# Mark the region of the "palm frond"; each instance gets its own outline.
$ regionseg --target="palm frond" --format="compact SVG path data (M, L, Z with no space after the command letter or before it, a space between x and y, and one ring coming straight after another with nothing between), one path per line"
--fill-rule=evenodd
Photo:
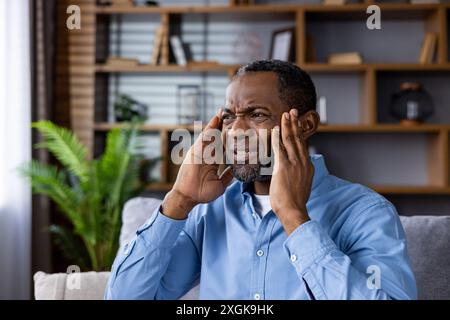
M82 242L75 236L73 232L61 226L55 225L51 225L49 230L54 236L54 241L61 251L66 259L73 261L83 270L88 270L90 265L89 260L89 256L82 244Z
M76 210L79 204L79 195L65 183L65 175L54 166L42 164L34 160L28 164L19 168L21 174L30 180L32 189L35 194L41 194L47 196L55 202L70 221L74 224L79 224L79 219Z
M37 144L36 147L45 148L49 150L63 165L83 182L85 182L88 178L87 150L75 136L75 135L65 128L59 127L49 121L41 121L33 123L32 127L37 129L42 135L44 139L44 142Z
M132 159L132 156L130 152L130 146L133 142L135 133L135 130L125 129L123 130L117 129L109 132L107 138L107 144L105 152L103 156L100 160L101 175L104 180L108 182L109 195L108 196L108 205L112 207L117 206L120 202L120 197L125 178L129 170L129 166Z

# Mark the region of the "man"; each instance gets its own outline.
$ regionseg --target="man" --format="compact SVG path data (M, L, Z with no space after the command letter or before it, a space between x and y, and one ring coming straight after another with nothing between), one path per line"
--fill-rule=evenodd
M252 129L273 148L275 163L272 175L261 175L263 163L238 163L235 157L230 169L219 178L216 164L198 164L194 161L186 161L182 164L175 184L151 219L137 231L137 236L116 258L105 296L109 299L176 299L182 296L200 281L200 299L416 299L416 288L407 253L405 236L396 211L391 203L366 187L345 181L329 174L321 155L308 156L307 141L317 130L319 118L315 111L316 95L314 86L309 76L295 65L283 61L270 60L253 62L239 70L227 88L225 108L214 117L204 130L221 129L223 140L239 138L236 133ZM193 160L196 154L191 149L186 159ZM206 145L200 137L193 146ZM239 180L229 185L233 177ZM260 134L269 131L270 137Z

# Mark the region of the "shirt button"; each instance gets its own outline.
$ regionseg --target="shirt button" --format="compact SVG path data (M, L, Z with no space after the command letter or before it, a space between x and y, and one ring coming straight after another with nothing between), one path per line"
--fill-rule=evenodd
M260 294L256 293L254 295L254 299L256 300L260 300L261 298Z
M297 261L297 256L294 254L292 254L290 258L291 261L293 262Z
M264 255L264 251L263 250L259 250L255 253L258 254L256 255L260 257Z

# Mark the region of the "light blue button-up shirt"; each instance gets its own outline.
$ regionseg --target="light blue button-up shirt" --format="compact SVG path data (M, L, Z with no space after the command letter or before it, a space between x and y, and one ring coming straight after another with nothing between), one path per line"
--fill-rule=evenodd
M299 227L288 237L273 211L261 218L255 213L251 193L251 185L236 182L229 186L224 194L213 202L196 206L185 220L172 220L156 210L148 222L139 229L136 236L115 260L105 295L106 299L176 299L182 296L200 281L200 299L415 299L417 295L415 281L407 254L405 235L394 206L383 197L361 185L348 182L328 174L322 155L311 156L315 171L310 198L307 207L311 220Z

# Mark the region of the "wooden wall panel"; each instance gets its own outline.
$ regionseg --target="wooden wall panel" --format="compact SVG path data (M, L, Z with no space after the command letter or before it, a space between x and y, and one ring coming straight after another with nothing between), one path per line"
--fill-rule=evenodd
M94 139L94 107L95 101L94 97L95 93L94 89L95 79L95 31L96 27L95 0L62 0L57 2L56 59L55 86L55 99L56 121L60 124L72 129L81 141L92 151ZM66 26L66 22L69 15L66 8L71 5L79 5L81 12L81 30L69 30Z

